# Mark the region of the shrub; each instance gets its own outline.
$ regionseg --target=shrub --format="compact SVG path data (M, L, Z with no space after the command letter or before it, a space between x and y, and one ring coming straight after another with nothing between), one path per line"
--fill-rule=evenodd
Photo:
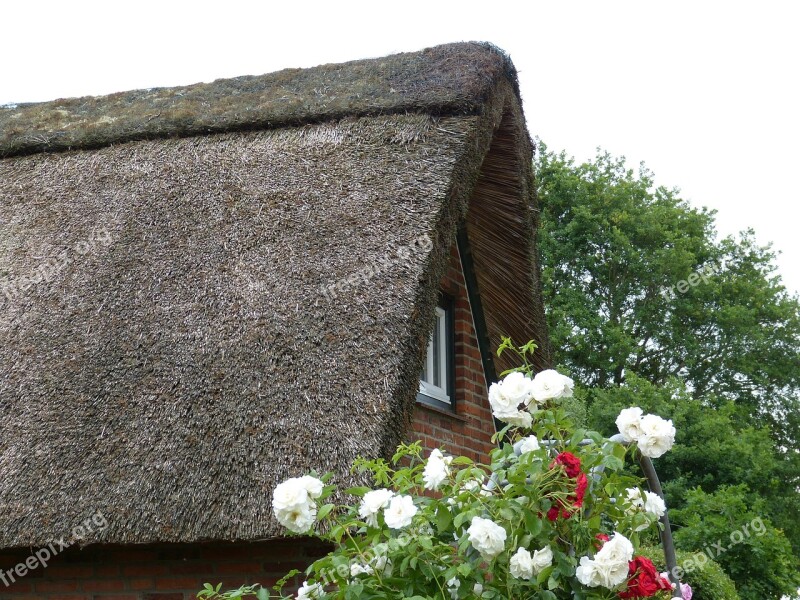
M677 551L677 565L683 569L681 573L681 581L690 585L693 593L692 600L740 600L734 583L718 563L704 555L702 559L698 560L700 553ZM650 558L660 571L667 571L663 548L659 547L640 547L639 553ZM683 567L687 565L692 565L691 569Z

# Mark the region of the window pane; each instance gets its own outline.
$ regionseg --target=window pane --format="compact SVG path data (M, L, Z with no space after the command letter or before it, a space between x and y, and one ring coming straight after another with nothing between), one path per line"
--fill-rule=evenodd
M437 317L434 329L432 354L433 362L433 379L432 383L438 387L442 387L441 380L441 355L441 348L442 342L440 328L441 317L437 308Z
M433 336L429 341L428 345L427 350L426 358L424 363L423 370L422 381L429 383L432 383L433 373Z
M447 323L446 312L442 309L437 321L440 343L438 358L439 374L439 381L438 385L446 392L448 387L447 376L447 356L448 350L447 346L448 342L447 329L446 331Z

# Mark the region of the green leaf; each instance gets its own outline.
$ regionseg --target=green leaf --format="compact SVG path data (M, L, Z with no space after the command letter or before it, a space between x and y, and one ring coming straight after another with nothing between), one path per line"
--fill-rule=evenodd
M554 568L553 566L549 566L542 570L537 577L537 582L540 586L546 581L547 581L551 574Z
M357 487L352 487L343 491L347 494L359 497L363 496L367 493L373 489L363 486L359 486Z
M536 514L532 510L528 509L524 511L524 519L527 531L530 535L535 536L539 534L542 529L543 525L542 520L538 518Z
M318 510L317 517L318 520L321 521L335 508L335 504L325 504Z
M450 511L446 507L442 505L437 509L436 516L436 524L439 534L442 534L449 530L449 528L453 521Z
M617 471L621 470L624 466L623 460L613 455L607 455L603 457L601 464L609 469L613 471Z

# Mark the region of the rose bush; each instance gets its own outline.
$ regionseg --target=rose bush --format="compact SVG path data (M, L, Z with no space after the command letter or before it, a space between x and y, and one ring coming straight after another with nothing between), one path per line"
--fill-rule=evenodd
M524 364L491 386L488 397L494 416L508 425L494 437L500 442L487 464L478 464L466 458L450 456L438 449L425 456L419 443L401 445L391 461L358 459L353 468L371 481L373 485L337 491L330 476L303 475L276 486L272 504L277 519L293 534L315 535L336 545L334 550L308 567L296 598L379 599L540 598L544 600L669 596L671 587L646 557L636 554L642 532L657 526L666 508L662 498L642 488L642 481L625 472L625 462L636 452L657 458L670 449L676 432L671 422L633 407L622 412L617 422L624 442L607 439L595 432L575 428L560 403L572 394L573 380L551 369L534 374L527 359L535 346L515 347L506 339L498 352L515 351ZM227 593L229 598L254 593L264 600L271 594L255 585ZM272 596L286 598L282 585L298 572L292 572L274 588ZM209 584L199 595L209 600L220 593Z

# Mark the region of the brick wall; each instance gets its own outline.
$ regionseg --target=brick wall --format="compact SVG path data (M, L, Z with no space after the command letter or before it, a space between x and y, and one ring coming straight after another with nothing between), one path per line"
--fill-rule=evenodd
M304 569L311 561L329 551L320 542L310 539L290 539L248 544L191 544L89 547L85 549L70 548L53 558L46 567L39 566L20 577L14 571L16 565L24 564L33 551L25 550L0 553L0 567L9 587L0 579L0 600L191 600L206 582L214 584L223 583L223 589L231 589L247 583L260 583L269 587L293 568ZM292 587L298 586L303 580L297 580Z
M454 413L417 403L410 440L420 439L426 449L443 447L452 454L463 455L480 462L486 462L488 453L494 446L491 442L491 437L495 430L487 396L487 387L475 331L461 263L456 244L451 251L449 270L441 282L441 290L453 299L455 315L455 384Z

